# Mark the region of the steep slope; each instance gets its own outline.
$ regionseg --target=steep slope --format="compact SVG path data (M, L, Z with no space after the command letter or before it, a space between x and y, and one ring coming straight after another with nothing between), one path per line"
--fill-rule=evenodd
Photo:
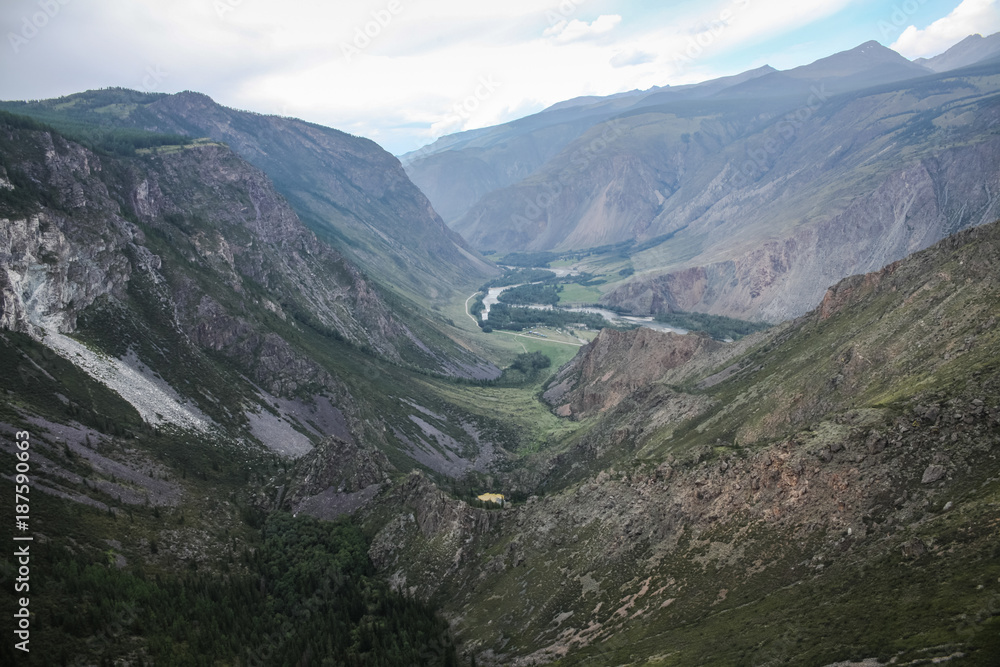
M475 654L478 664L832 664L871 658L881 664L965 658L961 664L991 665L998 648L1000 570L995 541L1000 427L998 333L1000 222L955 235L879 272L847 279L830 289L821 307L797 320L723 350L707 350L637 387L552 462L544 495L503 511L478 510L442 494L422 476L410 476L368 520L382 529L371 545L372 558L399 587L444 603L467 654ZM663 355L661 346L640 345L641 332L597 342L572 364L601 372L601 349L614 350L619 362L638 368Z
M1000 33L995 33L987 37L977 34L969 36L943 53L928 59L920 58L913 62L936 72L943 72L973 65L1000 55Z
M600 98L581 98L554 105L539 113L498 126L448 135L423 148L400 157L411 180L427 195L447 223L453 224L484 196L525 179L592 127L627 110L677 101L704 99L726 89L775 71L767 65L741 74L692 85L656 88Z
M812 93L786 108L779 98L753 105L716 101L642 109L591 129L528 179L485 197L454 227L477 247L500 250L566 251L635 240L642 247L628 256L636 275L601 299L605 304L643 314L674 310L691 310L774 322L801 314L818 303L827 285L851 273L876 269L964 227L990 221L996 214L1000 156L995 135L997 66L990 65L839 96Z
M424 196L409 181L397 160L371 141L300 120L233 110L217 104L205 95L189 92L172 95L146 95L122 89L82 93L59 99L28 103L4 102L4 109L58 123L84 122L113 127L125 127L213 139L227 144L240 156L266 173L308 226L322 238L328 240L382 286L397 291L421 303L443 300L478 284L495 270L466 248L464 241L445 226Z
M478 448L470 425L442 417L436 428L454 434L445 446L430 439L411 418L430 400L415 383L425 373L467 378L493 378L500 372L428 327L416 328L401 319L380 290L349 262L307 230L264 175L224 146L204 142L132 158L100 156L56 134L12 117L2 125L3 228L0 232L0 321L7 330L29 334L85 370L133 406L125 430L141 431L151 425L213 432L227 443L260 443L287 456L300 456L325 435L362 440L386 452L402 470L418 465L441 472L472 468ZM18 342L8 351L17 358ZM37 410L29 400L23 410Z
M661 333L644 327L632 332L625 333L612 329L605 329L556 375L544 395L545 401L554 407L560 416L572 416L579 419L615 408L633 392L660 379L671 370L684 365L694 357L706 355L724 346L707 336Z
M873 41L855 48L782 73L766 66L735 75L692 85L656 87L645 91L633 91L605 97L583 97L557 104L537 114L501 125L446 136L423 148L400 157L409 176L425 193L449 225L454 225L482 198L490 193L512 185L532 175L567 146L590 129L621 114L636 114L640 109L710 99L752 101L758 105L764 100L782 100L781 109L794 110L816 89L832 94L923 76L932 72ZM749 113L767 113L769 104ZM504 251L519 249L505 246Z

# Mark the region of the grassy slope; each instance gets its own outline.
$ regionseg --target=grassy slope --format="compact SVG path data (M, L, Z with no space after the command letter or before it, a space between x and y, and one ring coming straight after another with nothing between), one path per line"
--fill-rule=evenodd
M703 368L674 389L711 395L719 406L688 424L630 438L628 434L667 394L639 392L626 409L567 433L555 465L571 469L585 460L587 439L607 441L625 433L625 438L600 465L604 473L548 490L547 496L507 513L500 529L476 538L477 558L439 591L467 647L502 652L509 660L550 647L535 656L568 665L643 664L686 665L825 664L868 657L906 661L964 654L964 664L989 665L999 646L1000 556L996 546L996 507L1000 499L995 398L1000 376L996 352L1000 224L964 233L879 274L847 280L832 291L826 310L758 336L748 351L711 370ZM923 403L966 414L983 398L988 411L978 418L933 424L914 416ZM938 485L921 484L921 473L934 461L945 461L952 473ZM735 362L744 369L706 390L697 381ZM831 444L846 448L828 464L820 457ZM666 459L675 471L666 483L658 466ZM799 497L805 479L811 492ZM426 585L414 571L412 584ZM918 539L921 551L906 551Z

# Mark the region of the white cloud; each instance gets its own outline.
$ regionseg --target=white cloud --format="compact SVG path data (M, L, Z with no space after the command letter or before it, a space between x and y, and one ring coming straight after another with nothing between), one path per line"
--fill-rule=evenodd
M638 49L629 49L615 54L610 61L611 67L620 68L645 64L655 61L656 57L654 54Z
M940 54L969 35L979 33L985 36L1000 30L1000 9L996 0L965 0L948 15L934 22L925 29L919 29L913 25L908 26L891 48L909 58L930 57Z
M161 91L198 90L229 106L296 116L372 138L396 153L414 148L444 132L480 127L520 117L569 98L699 81L757 66L756 58L773 58L759 49L769 40L808 26L818 28L826 17L871 0L682 0L657 5L616 0L509 0L485 3L462 0L357 0L353 2L302 0L283 4L240 0L90 0L68 3L42 32L0 69L0 86L8 99L49 97L101 86L142 87L148 78ZM38 0L0 1L0 24L17 26ZM779 54L792 67L818 55L783 45ZM482 76L503 83L492 91L482 85ZM678 68L678 53L688 58ZM878 0L890 6L900 0Z
M622 21L621 15L602 15L590 23L576 19L568 20L563 20L544 31L543 36L552 37L556 43L567 43L590 38L610 32Z

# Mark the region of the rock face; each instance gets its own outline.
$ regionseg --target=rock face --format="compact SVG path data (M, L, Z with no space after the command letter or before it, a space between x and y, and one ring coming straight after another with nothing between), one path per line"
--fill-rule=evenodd
M426 585L427 579L443 582L466 567L475 547L470 538L487 534L501 523L501 511L476 509L443 493L422 473L411 473L404 481L380 499L378 506L404 510L387 521L372 541L369 553L372 562L389 577L395 587L412 595L428 596L435 588ZM415 577L412 567L417 561L430 568ZM449 554L443 562L433 556L444 553Z
M0 128L0 151L4 156L0 216L0 326L67 344L50 346L77 361L62 334L71 334L116 360L114 364L87 363L86 369L106 368L130 382L107 377L108 387L126 386L170 397L178 412L196 415L195 422L225 429L238 441L251 436L285 454L299 455L328 432L361 438L379 447L392 446L384 422L386 409L372 409L377 417L361 418L371 402L393 400L380 393L358 397L355 383L379 378L379 370L359 381L359 368L381 366L473 378L492 377L500 372L428 326L420 315L407 311L401 315L388 305L384 292L348 260L306 228L265 174L222 145L203 142L136 157L100 156L56 133L4 123ZM144 417L158 412L148 401L133 404Z
M298 500L331 488L340 493L352 493L373 485L381 484L389 479L389 473L395 470L384 454L377 450L360 446L347 440L332 436L317 444L311 452L296 463L296 470L293 476L296 484L286 497L294 506Z
M544 399L562 416L583 418L612 409L637 390L664 379L668 371L678 368L697 355L709 353L723 346L707 337L658 332L648 328L641 328L626 332L606 328L556 375L545 392Z
M117 163L49 133L7 133L7 149L31 156L13 167L52 190L58 198L54 206L7 218L0 234L4 285L1 321L10 329L26 331L31 324L74 332L78 314L106 295L124 301L133 275L139 274L155 287L168 290L177 305L178 321L197 344L221 352L253 336L254 325L238 315L232 314L211 295L196 291L181 275L169 285L161 271L161 258L147 248L146 233L185 238L184 259L214 274L219 282L241 295L256 285L270 293L269 307L284 319L307 313L320 325L355 343L366 345L391 359L401 360L401 348L415 347L414 334L394 316L375 289L357 269L305 228L265 176L223 146L199 146L146 160ZM262 338L253 347L266 346L276 351L282 343ZM134 212L134 222L123 217L122 209Z
M27 103L4 103L6 108L16 113L58 118L65 108L72 108L71 122L89 122L96 125L131 128L225 142L235 153L264 172L309 228L340 251L384 289L394 290L421 303L435 303L467 291L498 271L470 250L463 239L446 227L423 194L409 180L398 161L372 141L296 119L250 113L222 107L205 95L188 91L173 95L137 93L126 89L82 92L65 98ZM116 109L115 115L101 112L111 106Z
M100 159L80 146L62 141L47 134L31 136L36 159L11 166L32 181L42 183L59 197L58 209L50 208L18 211L21 215L5 216L0 227L0 325L10 330L27 331L30 324L66 331L74 330L77 314L103 295L121 296L134 270L154 271L160 268L159 259L142 246L143 235L137 227L116 215L109 215L117 206L101 179L102 165ZM12 146L25 134L9 132L4 137L4 150L16 155ZM102 220L108 214L107 224L95 225L95 218Z
M779 321L801 314L807 308L814 307L829 285L847 275L872 271L930 245L962 228L988 223L1000 212L995 192L1000 183L1000 142L992 140L969 147L951 149L888 176L872 193L857 198L839 215L802 228L785 240L768 241L727 261L640 277L611 292L601 300L608 305L643 313L676 310L693 310ZM863 239L864 253L857 253L858 244L844 244L844 238Z
M326 519L333 519L343 514L351 514L368 504L390 480L390 473L396 470L382 452L332 435L317 444L313 450L297 461L291 475L291 485L280 502L294 513L303 513Z
M372 141L296 119L258 115L222 107L203 94L181 93L157 99L145 111L156 121L144 120L145 127L195 136L207 136L231 146L242 158L264 170L317 234L348 241L337 246L384 287L434 300L447 298L452 289L477 285L496 270L470 251L465 241L446 226L423 194L409 180L398 161Z

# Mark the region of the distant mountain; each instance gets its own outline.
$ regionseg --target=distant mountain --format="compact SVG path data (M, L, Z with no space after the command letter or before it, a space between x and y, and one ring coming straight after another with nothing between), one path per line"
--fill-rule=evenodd
M657 87L644 91L634 91L603 97L582 97L555 104L540 113L500 125L446 136L423 148L400 156L408 175L424 192L447 223L451 226L485 195L525 179L590 128L620 114L635 114L641 109L666 104L681 104L703 99L731 99L792 98L792 106L802 104L814 87L831 94L927 75L929 70L874 42L868 42L858 47L791 70L779 72L768 65L739 74L692 85Z
M851 50L787 72L764 72L699 99L667 89L590 127L526 177L484 196L451 225L476 248L500 252L568 252L612 246L634 272L628 280L609 275L601 302L637 314L690 310L776 322L805 312L819 301L826 285L854 272L874 270L962 228L987 222L997 213L1000 178L1000 146L993 131L997 110L995 94L1000 64L986 64L938 75L873 42ZM457 148L407 165L416 183L447 171L447 165L489 156ZM454 175L455 192L470 181ZM525 143L538 135L527 132L516 139Z
M728 98L756 99L764 97L798 96L807 98L813 89L821 90L828 94L844 93L882 84L893 83L928 75L931 70L908 60L904 57L874 41L869 41L857 47L790 70L775 72L724 91L720 94Z
M409 180L396 160L372 141L304 121L235 110L217 104L205 95L189 92L172 95L145 94L122 90L102 90L77 94L55 100L1 103L0 107L67 127L77 122L209 138L227 143L245 159L266 172L311 230L332 243L382 285L421 302L462 293L496 271L467 248L463 240L447 228L418 189Z
M985 38L979 34L971 35L941 54L932 58L917 58L914 63L928 68L936 72L943 72L968 66L993 58L1000 56L1000 33L995 33Z
M680 102L707 98L725 89L774 72L773 68L765 66L741 74L698 84L637 91L600 98L584 97L557 104L539 113L498 126L448 135L421 149L401 156L407 174L430 198L435 208L450 225L485 195L513 184L529 176L590 128L619 114L672 101Z

